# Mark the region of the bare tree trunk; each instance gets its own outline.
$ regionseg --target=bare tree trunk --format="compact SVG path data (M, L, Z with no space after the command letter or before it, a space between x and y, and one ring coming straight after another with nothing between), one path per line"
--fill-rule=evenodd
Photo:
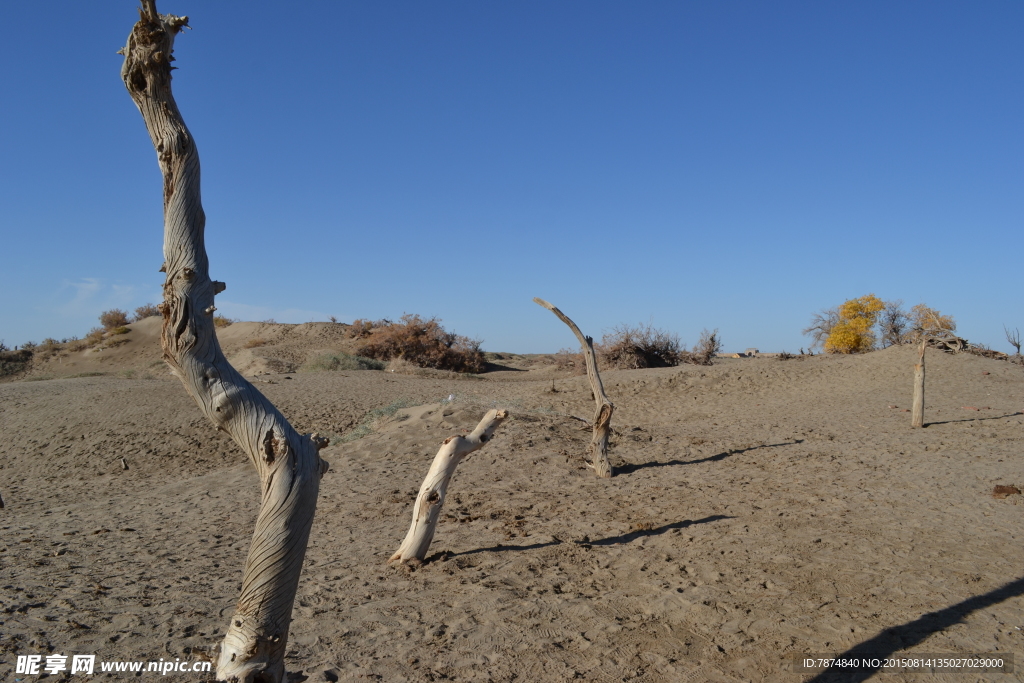
M535 297L533 301L552 312L569 327L580 341L587 368L587 372L596 404L592 441L590 447L590 461L588 465L593 468L599 478L612 478L613 472L607 453L611 417L615 407L605 394L598 372L596 355L593 348L593 339L583 334L571 319L550 303L542 299Z
M450 480L458 465L466 456L480 448L491 439L495 430L507 417L507 412L492 409L482 419L473 432L466 436L453 436L446 439L434 459L414 504L412 522L405 538L399 548L389 559L388 563L398 562L414 564L422 562L431 544Z
M204 241L205 216L201 205L199 160L196 147L171 94L171 63L174 37L187 23L189 18L157 14L154 0L143 0L143 8L125 47L122 79L141 113L157 154L163 177L164 221L164 299L160 307L163 318L161 339L164 359L203 412L217 428L228 433L249 457L259 474L262 491L262 502L244 571L240 599L222 644L216 672L218 679L243 683L279 683L285 679L284 659L294 599L316 505L320 478L328 466L317 454L328 442L316 435L299 435L275 407L226 361L216 337L213 319L215 297L226 285L210 280Z
M927 341L922 341L919 348L919 362L915 365L914 372L914 388L912 408L912 427L917 428L924 428L924 398L925 376L925 352Z

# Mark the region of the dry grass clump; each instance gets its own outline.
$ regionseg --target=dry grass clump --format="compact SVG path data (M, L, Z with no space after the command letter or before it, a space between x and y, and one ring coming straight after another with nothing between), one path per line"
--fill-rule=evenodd
M136 308L131 322L137 322L150 317L159 317L161 314L157 306L153 304L146 304Z
M480 341L446 331L437 318L424 319L417 315L405 314L398 323L385 320L373 322L360 320L355 321L350 329L350 335L364 340L356 349L357 355L385 361L401 358L419 367L474 373L483 372L485 365L484 353L480 350Z
M216 327L225 327L229 326L235 322L237 322L236 320L220 315L215 315L213 320Z
M109 330L128 325L129 323L128 313L120 309L113 309L102 312L99 317L99 321L104 329Z
M651 324L634 326L622 325L615 327L611 333L604 335L602 343L595 348L599 359L607 367L621 369L634 369L677 366L682 359L685 352L679 341L678 335L654 328Z
M263 346L267 343L263 338L255 337L250 339L244 344L244 348L255 348Z
M298 368L299 372L335 371L350 370L384 370L386 363L380 360L342 353L324 354L310 360Z

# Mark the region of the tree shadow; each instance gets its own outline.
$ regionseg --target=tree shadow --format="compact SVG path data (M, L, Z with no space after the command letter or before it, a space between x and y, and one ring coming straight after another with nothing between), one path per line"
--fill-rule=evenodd
M584 543L594 546L604 546L624 543L628 543L639 538L660 535L672 530L686 528L693 525L709 523L725 519L732 519L736 517L723 515L713 515L697 520L685 520L650 529L641 529L617 536L591 541L584 539Z
M483 373L499 371L526 372L527 370L488 361L485 361Z
M884 659L899 651L915 646L933 634L944 630L960 622L971 613L1024 594L1024 578L1020 578L990 592L976 596L935 612L928 613L909 623L888 629L840 654L839 658L875 658ZM861 683L876 674L879 668L867 667L855 670L828 669L806 683Z
M792 441L756 446L740 449L733 449L707 457L688 461L684 461L676 459L668 461L655 461L643 463L628 463L614 467L614 473L618 475L629 474L647 468L683 465L692 465L723 460L728 457L754 450L799 444L803 442L803 438Z
M537 543L526 545L514 545L498 544L494 546L474 549L456 553L452 553L445 551L431 556L427 561L439 559L444 555L448 557L456 557L469 555L486 552L513 552L535 550L543 548L562 544L564 542L556 538L551 541L543 543Z
M1003 419L1009 417L1019 416L1023 414L1022 412L1015 412L1003 415L984 417L969 418L957 420L951 420L931 422L925 423L925 427L933 425L937 425L957 423Z

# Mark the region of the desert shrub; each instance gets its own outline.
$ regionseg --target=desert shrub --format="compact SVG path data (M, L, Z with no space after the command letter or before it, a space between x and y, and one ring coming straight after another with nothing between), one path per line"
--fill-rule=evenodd
M692 350L683 353L681 359L688 363L699 365L712 365L717 354L721 352L722 345L717 328L711 332L704 328L697 343Z
M474 340L444 330L437 318L424 319L417 315L407 314L402 316L400 322L387 324L367 323L368 327L361 325L359 329L367 331L354 335L365 339L356 350L357 355L386 361L401 357L417 366L460 372L482 372L486 364L479 340ZM351 328L356 329L355 322Z
M951 336L956 330L956 323L952 316L942 314L922 303L914 306L909 314L910 324L916 338L933 338Z
M220 315L215 315L213 320L216 327L225 327L229 326L235 322L237 322L236 320Z
M348 336L356 339L369 337L375 329L390 327L394 322L388 319L384 319L373 321L362 319L355 319L347 331Z
M777 355L777 360L784 361L794 359L796 356L793 354L783 351Z
M249 340L244 344L244 348L254 348L264 346L267 342L261 338L257 337Z
M130 328L127 326L120 326L110 330L110 334L117 335L126 334L130 332Z
M0 377L15 375L27 369L33 356L32 349L23 348L19 350L9 350L1 345L2 349L0 352Z
M137 322L150 317L157 317L161 316L161 313L157 306L153 304L146 304L136 308L134 314L132 322Z
M651 324L634 326L622 325L613 328L612 332L603 336L601 343L595 350L603 364L609 367L623 369L635 369L657 367L671 367L679 364L683 350L679 341L678 335L654 328Z
M574 374L581 375L586 373L586 362L582 351L568 348L562 348L553 357L554 363L557 369L570 371Z
M90 347L102 343L105 335L105 330L101 327L97 327L92 329L91 329L84 339L85 344Z
M825 351L831 353L857 353L870 351L875 347L876 339L873 329L881 312L885 307L885 303L873 294L847 301L839 307L837 320L824 342Z
M335 354L325 354L309 360L299 368L300 372L334 371L347 370L383 370L387 364L380 360L341 353Z
M911 339L911 317L903 308L903 300L895 300L884 302L884 307L879 314L878 324L880 341L883 348L909 343Z
M99 320L103 328L108 330L119 327L128 325L129 321L127 312L120 309L111 309L100 314Z

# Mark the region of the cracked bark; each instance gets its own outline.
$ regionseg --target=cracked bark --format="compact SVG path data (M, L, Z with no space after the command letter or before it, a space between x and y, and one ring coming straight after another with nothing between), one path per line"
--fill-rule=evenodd
M315 511L320 479L328 465L317 454L328 442L316 435L299 435L278 410L228 363L219 346L214 327L214 296L225 289L225 284L210 279L204 240L205 218L201 203L199 159L195 143L182 118L171 92L173 38L188 24L188 17L157 14L155 0L144 0L140 15L123 50L122 78L145 123L155 149L163 179L164 225L164 267L161 340L164 360L215 427L228 433L249 457L260 477L262 501L243 574L242 588L236 609L221 645L216 674L218 679L243 683L279 683L285 679L284 660L294 599Z

